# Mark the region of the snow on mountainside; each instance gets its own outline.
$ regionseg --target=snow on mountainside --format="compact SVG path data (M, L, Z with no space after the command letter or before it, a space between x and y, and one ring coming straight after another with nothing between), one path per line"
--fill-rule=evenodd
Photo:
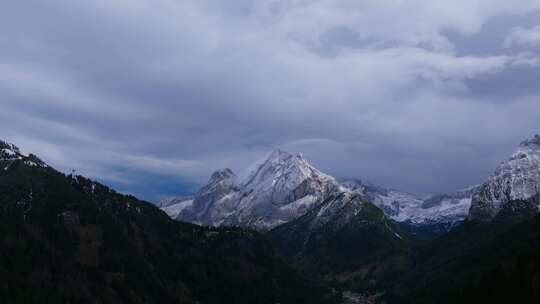
M425 222L445 222L449 223L464 220L468 214L473 196L479 191L481 185L476 185L448 194L435 195L425 199L418 213L422 215L418 218L423 218Z
M348 192L359 194L383 210L386 215L395 221L418 225L438 223L453 223L461 221L467 216L472 195L477 188L473 188L450 194L439 195L426 198L421 198L412 194L384 188L353 179L338 181L333 177L323 173L315 168L301 155L293 155L278 149L269 154L266 158L258 162L242 177L238 177L229 169L220 170L214 173L207 184L192 198L181 198L165 200L158 205L173 218L198 224L216 226L224 225L249 227L261 230L267 230L300 217L321 204L328 196Z
M350 191L335 191L319 204L305 214L290 222L279 226L269 232L268 235L281 255L289 258L309 273L337 273L349 271L360 265L366 266L376 258L387 256L390 252L394 254L406 248L409 239L400 233L400 229L386 217L381 209L368 202L364 196L358 193ZM361 272L364 279L373 273L362 268Z
M304 214L334 189L338 189L339 185L334 178L323 173L313 167L300 155L293 155L278 149L269 154L263 161L258 162L252 171L243 178L239 178L229 169L220 170L214 173L207 184L199 190L192 201L179 199L161 202L162 208L176 219L204 225L220 226L221 225L232 226L236 225L266 230L296 218Z
M192 203L181 210L176 218L177 219L203 225L214 226L220 226L227 217L237 211L238 204L241 194L237 186L237 176L229 169L224 169L214 172L206 185L201 188L195 196Z
M14 145L0 140L0 163L3 167L2 169L5 171L9 170L9 169L14 162L18 160L23 160L24 164L29 166L45 168L49 166L41 160L36 156L32 154L26 155L21 153L18 147Z
M169 217L174 218L178 216L181 211L192 205L194 200L193 197L177 197L175 198L169 198L161 200L157 205L160 209L164 211Z
M238 206L239 212L237 217L231 217L226 224L245 225L266 228L271 228L301 216L330 192L339 187L335 179L317 170L306 161L301 154L294 156L279 149L272 152L263 163L243 180L239 182L243 194Z
M424 198L408 193L391 189L384 188L356 179L341 180L341 184L349 190L362 194L371 202L383 210L388 217L397 222L408 222L415 225L431 224L436 223L452 223L460 221L467 217L470 206L472 196L479 189L478 185L449 194L442 194L434 195Z
M522 142L518 147L515 153L507 160L502 162L496 169L493 175L482 185L480 191L473 198L469 218L472 220L492 220L504 207L509 202L515 200L527 200L540 194L540 135L536 135L531 138ZM533 199L530 204L535 204L534 209L539 207Z

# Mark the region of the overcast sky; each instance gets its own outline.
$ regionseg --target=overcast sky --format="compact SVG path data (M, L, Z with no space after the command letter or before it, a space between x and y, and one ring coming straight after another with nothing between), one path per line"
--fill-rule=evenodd
M276 147L302 154L321 170L339 177L357 177L398 189L424 194L450 191L481 182L523 140L540 131L540 1L532 0L387 0L256 0L79 0L7 0L0 11L0 137L14 143L24 151L35 153L63 172L75 171L154 202L161 197L194 192L216 168L230 167L237 172Z

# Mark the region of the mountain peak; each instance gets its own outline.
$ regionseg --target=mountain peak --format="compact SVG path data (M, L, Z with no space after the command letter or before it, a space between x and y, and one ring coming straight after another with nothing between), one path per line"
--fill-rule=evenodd
M186 203L180 202L177 206L183 208L176 218L199 224L218 226L245 226L263 230L267 230L296 218L305 213L325 198L327 194L339 187L335 179L321 172L309 164L301 154L294 155L280 149L275 149L260 160L251 165L238 177L229 169L224 169L214 172L208 183L199 190L192 203Z
M286 151L279 148L276 148L266 157L266 161L283 160L295 159L294 158L294 157L299 160L305 160L303 153L299 152L295 155L292 154Z
M288 152L278 148L276 148L268 155L267 160L283 159L287 159L293 156Z
M540 136L539 134L535 134L533 137L526 140L521 143L520 146L523 147L538 146L536 147L540 148Z
M234 173L231 169L227 168L226 168L215 171L211 176L210 181L218 181L235 178L235 174Z
M274 150L268 155L264 161L257 163L261 164L251 171L244 183L246 185L256 185L267 182L274 186L279 180L286 180L293 183L293 184L300 183L307 178L317 176L327 179L327 176L315 168L299 153L296 156L279 148Z

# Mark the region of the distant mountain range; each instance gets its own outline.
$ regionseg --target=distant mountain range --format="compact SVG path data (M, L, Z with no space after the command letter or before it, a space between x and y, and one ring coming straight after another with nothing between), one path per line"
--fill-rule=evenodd
M502 208L506 201L520 199L526 199L540 193L540 135L535 136L521 143L514 154L500 165L486 183L469 187L449 194L440 194L424 197L392 189L382 187L357 179L338 179L323 173L314 167L301 155L293 155L279 149L272 152L262 160L251 166L252 170L244 177L238 177L229 169L217 170L205 185L192 197L171 198L159 202L158 206L175 219L210 226L237 226L253 228L262 231L266 231L296 219L317 207L328 197L337 193L354 192L364 196L366 200L382 209L387 217L398 223L419 228L436 225L451 228L468 217L473 220L491 220Z
M280 254L304 271L340 282L349 288L374 294L384 294L381 299L395 303L480 303L482 298L480 288L490 284L507 287L488 296L492 303L503 303L502 299L510 300L512 292L520 292L516 299L540 299L540 294L534 294L536 276L540 277L540 248L540 235L529 228L537 226L540 200L537 189L540 185L539 170L540 136L536 135L518 145L517 152L501 164L486 182L453 193L421 197L408 193L385 188L355 179L337 179L321 172L312 166L300 155L295 156L280 150L274 151L255 165L246 178L239 178L229 169L217 171L206 185L193 197L168 200L159 204L176 219L211 226L237 226L253 228L265 232ZM510 274L489 276L489 271L503 271L497 263L499 258L534 264L528 273L518 265L507 265ZM498 251L499 241L513 238L508 251ZM468 259L485 259L476 265ZM513 229L523 232L518 235L512 235ZM520 279L524 284L508 283Z
M224 169L214 172L207 184L200 189L193 197L170 198L159 202L158 206L175 219L208 226L237 226L253 228L260 231L266 231L296 219L319 207L328 197L348 193L357 193L365 200L382 209L388 218L409 228L437 227L444 232L459 223L467 217L472 197L478 190L480 186L475 186L449 194L435 195L423 198L412 194L382 187L356 179L338 179L324 173L315 168L301 155L293 155L279 149L270 153L267 157L251 166L252 170L243 177L238 177L229 169Z

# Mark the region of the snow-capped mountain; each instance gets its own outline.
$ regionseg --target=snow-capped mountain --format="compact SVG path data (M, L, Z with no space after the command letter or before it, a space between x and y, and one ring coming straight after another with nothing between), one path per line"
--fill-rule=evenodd
M198 224L215 226L226 225L246 226L262 230L267 230L297 218L320 205L327 197L335 193L348 192L359 194L383 210L386 215L396 222L409 223L415 225L426 225L436 223L446 223L453 224L462 220L467 216L472 195L476 189L475 187L451 194L438 195L424 198L408 193L380 187L355 179L350 179L338 181L333 177L323 173L315 168L301 155L293 155L278 149L271 153L261 161L257 162L243 177L238 177L229 169L219 170L212 175L209 181L194 197L169 199L161 202L157 205L173 218Z
M540 195L540 135L536 135L531 138L522 142L518 147L515 153L507 160L502 162L496 169L493 175L488 178L487 182L482 185L479 191L473 198L469 216L470 220L491 220L510 202L516 200L528 200L536 196ZM531 200L532 207L536 208L540 207L536 202L538 200Z
M479 186L474 186L449 194L439 194L426 197L422 197L409 193L381 187L356 179L347 179L340 182L345 188L363 195L371 202L383 210L388 217L397 222L407 222L414 225L424 225L436 223L452 223L461 221L467 217L470 206L472 196L478 190Z
M250 201L258 201L262 202L271 201L278 206L282 207L292 201L296 201L310 194L325 192L334 188L337 184L334 178L321 172L313 167L305 160L301 154L294 156L284 151L278 149L272 152L265 162L264 162L241 183L244 191L250 193Z
M258 162L252 171L242 178L238 177L229 169L216 171L205 186L200 189L193 199L179 199L160 202L161 208L173 216L177 213L176 219L204 225L218 226L223 225L231 226L235 225L250 227L262 230L267 230L296 218L304 214L334 189L338 189L339 185L334 178L321 172L312 166L300 155L293 155L278 149L269 154L263 161Z

